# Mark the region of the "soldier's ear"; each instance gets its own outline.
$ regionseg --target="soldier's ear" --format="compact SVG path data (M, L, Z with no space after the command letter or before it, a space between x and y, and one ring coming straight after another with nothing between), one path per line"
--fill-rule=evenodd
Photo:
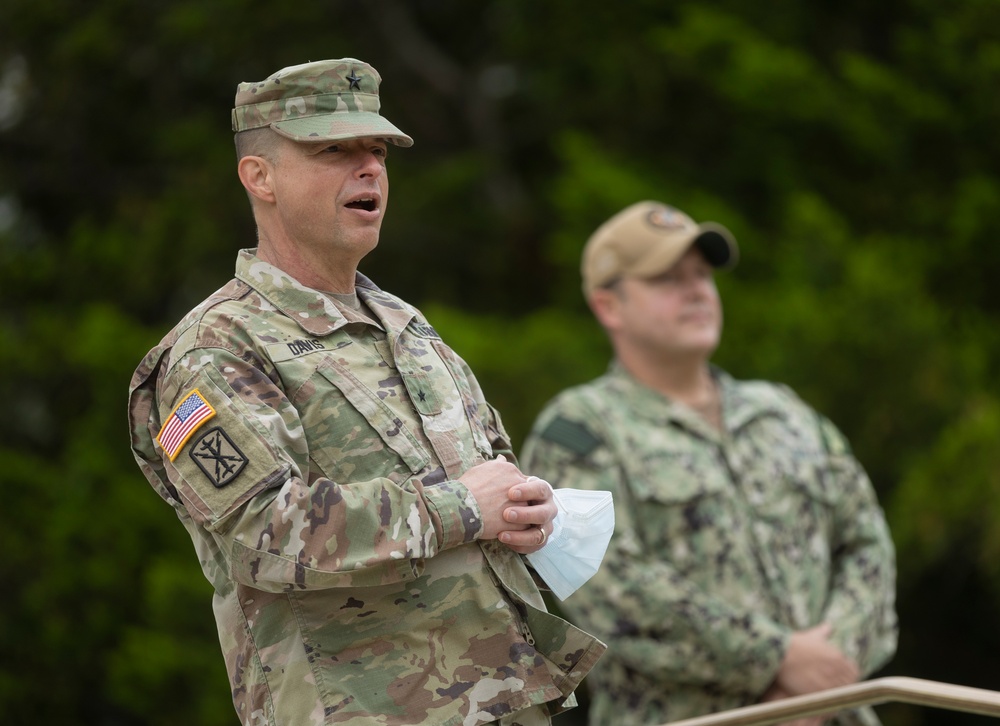
M613 330L618 327L619 315L622 300L619 292L611 288L597 288L590 293L587 299L588 304L599 323L607 330Z
M273 167L265 158L258 156L245 156L238 161L238 175L241 182L251 197L267 202L273 202L275 198L273 186Z

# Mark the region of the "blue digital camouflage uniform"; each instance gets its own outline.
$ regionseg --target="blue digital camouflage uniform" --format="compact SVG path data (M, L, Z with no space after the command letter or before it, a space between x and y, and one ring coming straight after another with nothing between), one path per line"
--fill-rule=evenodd
M725 433L721 433L693 411L637 383L615 363L604 377L561 393L541 412L525 444L521 463L525 470L559 486L612 491L617 526L599 573L561 605L572 621L608 642L609 651L588 679L591 725L659 724L756 703L775 678L790 632L831 621L836 644L868 674L886 663L896 650L894 547L872 486L840 433L785 387L764 382L740 382L713 368L721 393ZM831 725L878 724L872 709L841 712Z
M468 368L415 309L357 276L358 297L380 321L376 325L243 250L238 259L236 278L192 311L141 363L132 380L129 409L133 452L146 477L187 528L214 593L214 608L236 709L243 724L481 724L527 709L556 712L576 703L571 693L604 650L603 643L547 612L523 558L496 541L479 541L482 528L478 505L457 477L475 464L502 453L512 459L508 437Z

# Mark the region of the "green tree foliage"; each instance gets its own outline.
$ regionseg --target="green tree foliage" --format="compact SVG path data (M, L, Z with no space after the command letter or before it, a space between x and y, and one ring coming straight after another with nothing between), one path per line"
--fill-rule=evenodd
M988 0L746 3L729 0L612 3L515 0L381 0L377 3L253 4L247 1L8 0L0 5L0 396L3 577L15 587L0 606L0 710L11 723L222 724L234 722L205 583L186 535L142 478L130 456L125 419L127 381L140 358L188 308L230 278L236 249L255 244L247 201L236 179L228 114L236 84L307 59L352 56L371 61L383 74L383 109L417 144L390 154L391 202L381 244L361 268L383 286L417 303L473 367L518 445L547 398L604 370L610 352L579 294L578 261L584 239L612 212L640 198L655 198L729 226L741 241L742 264L719 278L728 322L717 361L739 377L785 380L842 427L875 480L900 552L901 652L886 671L992 688L997 682L995 613L1000 605L1000 542L993 513L1000 510L999 296L991 279L1000 268L1000 104L1000 5ZM887 721L900 725L973 723L974 718L936 710L883 707Z

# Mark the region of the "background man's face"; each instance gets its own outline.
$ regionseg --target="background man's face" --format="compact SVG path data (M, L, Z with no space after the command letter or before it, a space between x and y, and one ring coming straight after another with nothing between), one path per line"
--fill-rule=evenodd
M721 302L714 282L713 269L697 248L691 247L669 270L651 278L626 278L619 282L617 292L619 299L614 324L617 329L615 333L622 343L655 356L671 355L710 357L720 342L722 323Z

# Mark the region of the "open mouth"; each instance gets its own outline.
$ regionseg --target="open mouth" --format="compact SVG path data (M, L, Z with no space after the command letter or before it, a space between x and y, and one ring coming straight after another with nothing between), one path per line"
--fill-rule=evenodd
M346 206L352 209L357 209L371 212L377 210L378 206L376 201L370 197L365 199L361 199L347 203Z

